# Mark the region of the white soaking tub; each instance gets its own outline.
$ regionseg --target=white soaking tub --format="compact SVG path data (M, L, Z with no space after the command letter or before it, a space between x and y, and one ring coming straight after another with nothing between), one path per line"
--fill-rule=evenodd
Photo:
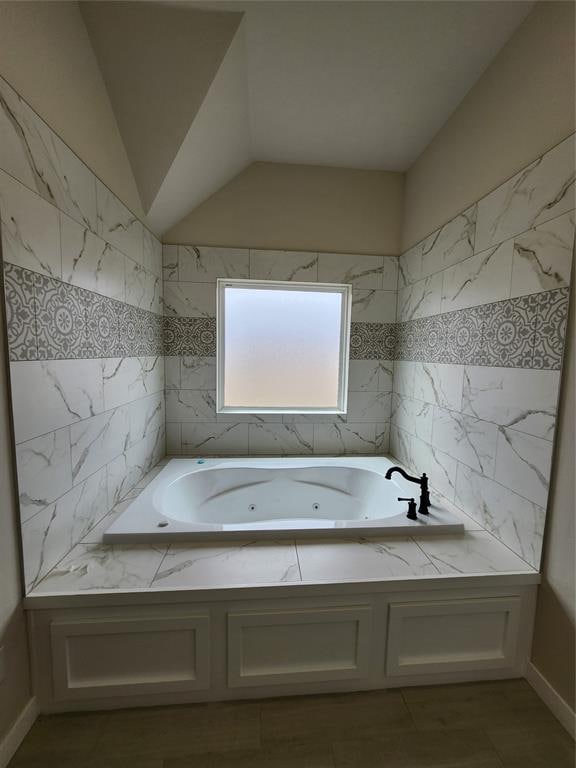
M406 481L396 473L391 480L385 480L385 472L395 464L386 457L373 458L199 459L172 459L149 485L104 533L106 543L168 540L181 541L209 538L238 538L249 539L340 535L381 536L389 534L455 533L463 531L463 524L456 515L433 503L427 516L421 516L415 521L406 518L407 503L397 497L419 497L419 486Z

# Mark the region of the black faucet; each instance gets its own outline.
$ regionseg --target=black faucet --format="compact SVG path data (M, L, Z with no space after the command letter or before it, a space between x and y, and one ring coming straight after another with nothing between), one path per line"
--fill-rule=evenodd
M388 469L385 476L389 481L395 472L399 473L407 480L419 484L421 489L420 500L418 511L419 514L425 515L429 514L428 509L431 505L428 486L428 478L425 472L420 479L418 478L407 474L401 467L395 466Z

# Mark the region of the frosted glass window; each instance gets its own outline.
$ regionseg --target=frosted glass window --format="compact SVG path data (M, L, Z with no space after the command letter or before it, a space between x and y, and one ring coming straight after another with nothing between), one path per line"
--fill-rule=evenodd
M346 413L346 408L351 292L350 286L307 283L237 280L218 280L218 338L217 369L218 383L217 404L219 412Z

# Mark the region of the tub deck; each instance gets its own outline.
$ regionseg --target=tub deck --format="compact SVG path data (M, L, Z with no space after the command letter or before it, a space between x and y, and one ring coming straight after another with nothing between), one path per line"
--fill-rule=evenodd
M311 593L320 586L324 592L331 585L353 591L368 588L372 591L394 584L394 590L413 587L436 588L465 580L468 585L536 584L541 580L538 572L457 508L449 507L464 523L464 534L449 535L335 539L286 539L279 541L224 542L165 544L111 545L102 543L102 534L165 465L164 460L31 590L26 599L27 608L95 602L149 602L164 600L169 592L175 601L231 589L237 592L264 590L271 595L280 589L284 595Z

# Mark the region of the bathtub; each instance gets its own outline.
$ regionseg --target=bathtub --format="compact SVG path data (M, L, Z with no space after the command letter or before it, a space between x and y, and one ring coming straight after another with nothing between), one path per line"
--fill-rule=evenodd
M395 534L455 533L463 531L462 519L455 513L433 503L428 516L419 516L415 522L406 517L407 503L398 501L398 497L415 497L418 502L419 487L395 474L392 480L386 480L384 475L393 462L384 457L373 458L197 459L171 459L157 476L105 532L103 538L106 543L123 543L149 541L182 541L203 539L232 538L248 539L320 536L381 536Z

